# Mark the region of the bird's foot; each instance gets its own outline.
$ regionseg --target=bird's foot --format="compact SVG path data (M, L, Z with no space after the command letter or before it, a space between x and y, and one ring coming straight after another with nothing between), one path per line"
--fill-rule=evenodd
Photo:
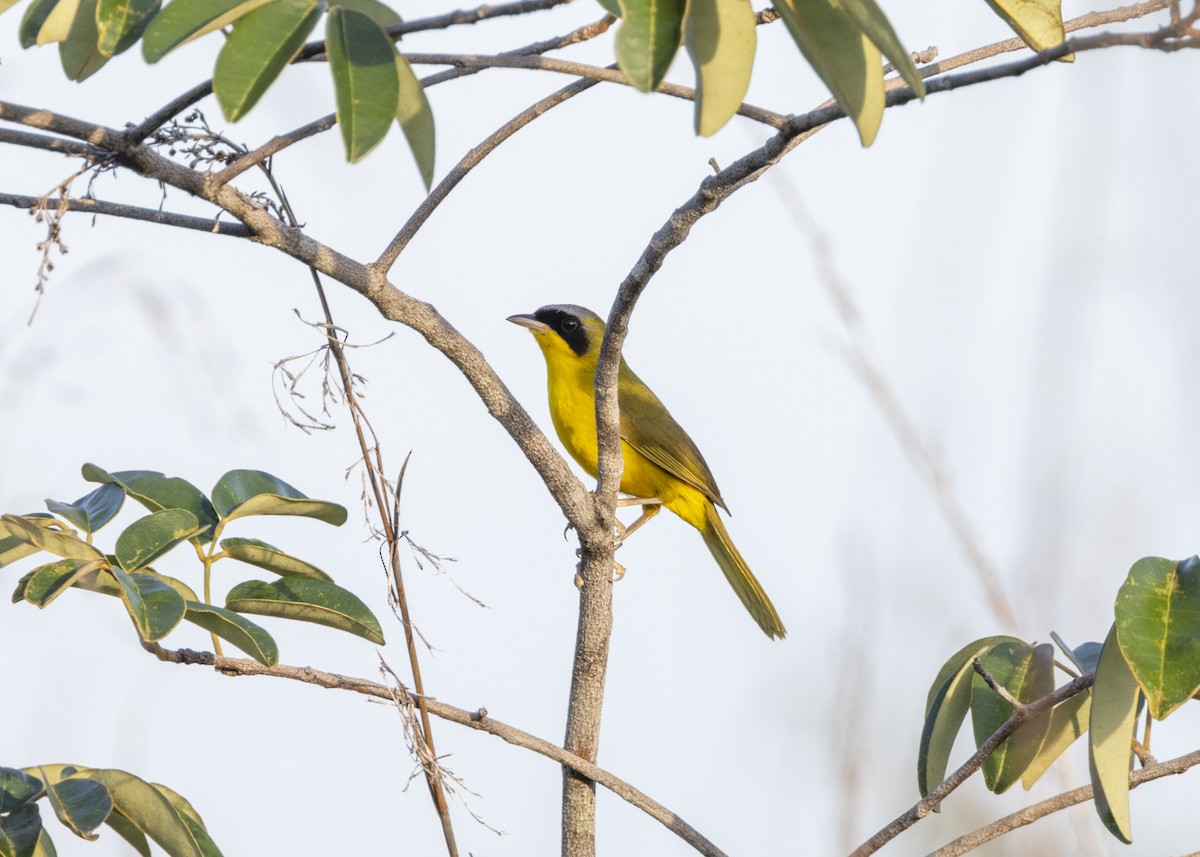
M614 560L611 581L615 583L620 580L625 576L626 570L624 566ZM577 589L582 589L584 582L582 571L583 566L582 561L576 562L574 582ZM581 549L576 549L575 553L577 557L581 557L582 553Z

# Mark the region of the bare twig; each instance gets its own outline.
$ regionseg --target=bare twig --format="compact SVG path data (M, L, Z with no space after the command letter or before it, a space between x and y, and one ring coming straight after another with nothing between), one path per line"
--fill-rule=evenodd
M851 857L864 857L873 853L933 811L945 798L982 767L985 760L1020 726L1037 715L1090 688L1094 680L1094 673L1090 673L1062 686L1046 696L1023 705L990 736L967 761L911 808L862 844L852 853Z
M70 155L87 157L94 153L94 149L85 143L53 136L0 128L0 144L7 144L62 153Z
M294 144L331 128L336 124L336 114L329 114L285 134L276 136L266 143L236 159L216 175L213 180L218 186L226 183L249 169L262 164L272 156Z
M725 857L724 852L675 814L639 790L614 775L550 742L496 720L483 708L470 711L427 698L425 703L429 712L438 718L496 736L515 746L535 752L601 785L658 821L706 857ZM329 689L344 690L391 702L394 698L392 688L380 683L314 669L280 664L270 668L250 659L232 658L185 649L169 650L151 645L150 649L162 660L178 664L212 666L216 671L229 676L271 676L315 685Z
M974 671L981 676L990 689L998 695L1012 708L1013 712L1022 714L1025 719L1029 719L1026 710L1027 706L1012 695L1010 691L997 681L983 665L981 658L975 657L972 663Z
M515 133L551 109L594 86L598 82L594 80L580 80L542 99L506 123L473 148L456 164L419 205L372 266L385 276L411 240L445 198L484 158Z
M411 32L448 29L455 26L472 25L486 20L510 16L518 16L549 9L568 3L573 0L518 0L514 2L495 4L486 4L467 10L460 10L389 26L384 31L395 40ZM325 41L308 42L297 55L296 61L301 61L325 55Z
M973 832L958 838L930 854L930 857L957 857L1012 831L1066 808L1091 800L1093 796L1093 788L1089 785L1066 792L1032 805L1009 815ZM1171 775L1180 774L1200 764L1200 749L1173 759L1159 763L1153 763L1142 769L1131 773L1128 786L1131 790L1147 782Z
M252 236L251 230L240 222L223 222L216 218L200 217L86 198L72 197L66 201L68 209L88 213L105 215L160 224L239 238L247 238ZM23 195L0 192L0 205L6 205L21 209L32 209L37 206L39 198ZM59 197L49 197L46 203L57 206L63 202Z

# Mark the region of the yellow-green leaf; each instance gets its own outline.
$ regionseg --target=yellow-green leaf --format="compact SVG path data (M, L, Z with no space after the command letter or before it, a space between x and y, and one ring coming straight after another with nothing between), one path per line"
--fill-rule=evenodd
M62 559L58 561L35 568L25 586L23 599L40 608L44 608L62 593L86 576L106 566L105 560Z
M273 0L172 0L147 26L143 40L143 55L147 63L155 63L173 49L192 40L233 23L254 9Z
M662 81L680 45L685 0L619 0L622 21L615 38L615 48L618 65L632 86L642 92L653 92Z
M1161 721L1200 691L1200 558L1194 557L1179 562L1157 557L1146 557L1135 562L1117 595L1115 610L1117 639L1125 659L1146 696L1151 715Z
M987 0L989 6L1033 49L1039 52L1061 44L1065 39L1065 32L1062 18L1061 0ZM1063 61L1073 61L1074 54L1063 57Z
M66 39L59 43L60 62L68 79L78 82L85 80L105 65L111 56L101 52L98 47L99 35L96 23L98 0L81 0L78 10Z
M1089 720L1089 770L1093 787L1095 808L1102 821L1112 834L1128 845L1132 840L1128 790L1132 756L1132 745L1140 691L1136 680L1119 647L1115 625L1107 637L1096 671Z
M112 567L111 573L121 588L123 600L143 640L153 642L162 639L181 622L186 612L185 598L159 576L140 573L128 574L118 567Z
M57 4L59 0L33 0L22 17L18 32L19 42L23 49L27 49L36 45L38 36L48 17Z
M27 544L64 558L92 560L93 559L104 559L104 555L96 548L79 539L74 535L74 531L50 529L36 519L24 516L3 515L0 520L9 534Z
M195 534L199 528L198 520L191 512L184 509L166 509L141 518L134 522L121 533L116 540L115 553L118 563L126 572L133 572L146 566Z
M1048 644L1031 646L1023 642L999 644L981 658L982 665L998 684L1006 689L1021 703L1030 703L1053 691L1053 648ZM1004 792L1019 779L1035 758L1049 728L1051 712L1047 710L1017 728L985 761L983 767L985 785L996 794ZM982 676L976 674L973 679L971 707L976 746L980 746L1014 714L1011 706L987 685Z
M849 17L831 0L777 0L774 6L803 55L825 83L843 110L855 124L863 146L870 146L877 134L885 107L885 97L881 52Z
M40 46L66 40L81 4L81 0L59 0L49 12L37 34L36 44Z
M21 806L9 814L0 817L0 855L7 857L31 857L38 842L42 829L40 812L36 803L29 803Z
M236 121L248 113L299 50L315 26L324 6L322 0L272 0L267 5L254 9L238 20L217 59L213 80L214 92L225 116L230 121Z
M401 54L397 53L396 60L399 83L399 97L396 116L412 152L427 191L431 188L435 164L435 129L433 116L423 88L408 62Z
M922 79L908 51L904 48L886 16L874 0L837 0L837 6L846 13L900 73L903 78L920 98L924 98L925 91Z
M1049 729L1034 759L1021 775L1021 783L1027 791L1066 749L1086 731L1090 710L1090 691L1084 691L1072 697L1054 708L1051 717Z
M231 558L283 575L301 575L331 581L331 577L315 565L285 553L274 546L260 540L245 538L230 538L221 541L220 546Z
M277 645L267 631L234 611L192 600L187 602L186 619L210 632L219 636L267 667L274 667L278 662L279 653Z
M96 16L97 27L99 33L98 48L101 53L110 57L123 52L136 43L161 6L161 0L99 0Z
M255 580L247 581L234 587L227 595L226 607L237 612L279 617L325 625L357 635L381 645L384 641L381 628L376 618L361 600L347 590L329 582L311 578L289 576L269 583Z
M396 114L399 97L399 82L395 47L390 39L372 18L360 12L336 6L328 16L326 32L326 51L334 83L338 122L349 161L355 162L364 157L385 137Z
M331 0L331 8L340 8L350 9L366 15L376 22L382 28L398 25L403 23L402 17L388 5L378 0Z
M684 21L684 40L696 73L696 94L694 116L696 132L702 136L710 136L718 130L734 115L744 99L750 80L756 48L757 17L747 0L689 0Z
M254 470L232 470L222 476L212 491L212 500L218 514L226 521L248 516L263 515L300 516L311 517L339 527L348 516L345 507L330 502L311 499L284 481L265 472Z
M105 787L100 783L92 780L71 778L54 781L43 775L49 801L60 822L78 836L86 840L93 841L99 837L93 831L104 822L113 809L113 802Z
M1002 642L1022 642L1011 636L992 636L975 641L965 646L949 658L939 671L927 695L926 710L918 754L918 785L921 796L925 796L944 779L952 748L966 714L970 707L974 658L981 657Z
M43 549L26 538L15 534L7 523L0 519L0 568L38 552ZM65 526L55 518L45 513L33 513L19 517L30 525L58 532L74 538L75 531Z
M75 776L97 781L106 787L113 800L114 809L143 833L160 845L171 857L207 857L196 838L166 796L150 784L127 772L113 769L81 769Z

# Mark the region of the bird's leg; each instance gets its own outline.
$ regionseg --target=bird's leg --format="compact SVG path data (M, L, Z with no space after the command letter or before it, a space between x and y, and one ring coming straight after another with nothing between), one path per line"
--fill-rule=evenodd
M625 567L614 560L613 565L613 575L612 579L614 582L622 579L625 573ZM584 582L582 575L582 560L576 563L576 570L574 580L577 589L582 589ZM577 549L576 552L577 557L582 557L582 549Z
M617 506L642 505L642 514L633 523L626 527L618 519L616 523L617 531L616 544L618 548L627 538L661 510L663 502L658 498L624 498L617 501Z

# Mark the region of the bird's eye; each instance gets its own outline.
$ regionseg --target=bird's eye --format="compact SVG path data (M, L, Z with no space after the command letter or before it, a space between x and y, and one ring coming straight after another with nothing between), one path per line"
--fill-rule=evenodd
M561 327L564 332L570 332L576 330L579 324L576 319L568 317L564 319L561 324Z

